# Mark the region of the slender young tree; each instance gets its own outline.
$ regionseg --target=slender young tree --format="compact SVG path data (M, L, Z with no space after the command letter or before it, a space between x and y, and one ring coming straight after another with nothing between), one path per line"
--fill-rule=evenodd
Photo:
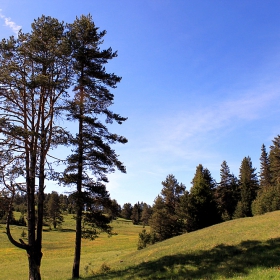
M263 144L261 148L260 167L260 173L259 177L260 185L260 189L262 189L269 188L271 185L271 177L270 162L266 149L265 145Z
M152 207L149 205L145 203L143 205L143 209L141 215L141 221L143 225L144 226L149 225L149 221L151 217L152 213Z
M229 166L228 166L226 161L222 161L224 162L221 164L220 175L220 181L217 188L215 192L215 200L216 200L219 212L222 218L222 220L225 220L232 219L237 203L239 199L239 190L238 181L236 177L232 174L230 172Z
M51 226L51 225L56 229L59 224L60 226L63 222L62 206L60 198L58 193L54 191L52 193L48 195L48 200L45 204L44 220Z
M109 90L115 88L117 84L122 79L116 75L106 72L105 65L109 61L118 56L111 48L100 50L106 31L100 31L95 25L90 15L77 18L73 24L68 25L68 35L71 45L73 70L75 74L73 79L74 89L74 96L72 100L67 103L67 109L68 119L77 122L78 126L76 135L72 137L73 154L68 157L68 166L65 171L64 182L76 185L76 229L75 252L72 274L72 278L79 278L81 247L81 239L83 234L82 225L83 215L85 218L85 222L109 233L111 229L107 226L110 220L105 218L98 210L102 204L108 204L110 200L104 183L108 182L106 174L114 172L116 168L122 172L126 171L124 165L120 162L116 153L110 146L115 143L126 143L128 139L108 131L107 124L114 122L120 124L127 119L107 109L113 104L114 96ZM84 206L90 198L89 204L96 215L90 217L83 212ZM95 208L95 203L99 206ZM87 233L84 237L88 237ZM88 174L91 173L93 177Z
M171 217L169 216L168 220L167 217L169 215L165 206L164 200L162 196L158 195L155 199L152 208L153 213L149 221L149 223L151 227L151 231L155 233L157 237L158 240L164 240L173 236L172 234L173 234L170 230L173 224L174 224L174 220L171 221Z
M24 176L25 184L19 185L26 191L28 203L27 219L28 223L28 243L16 241L12 236L9 227L9 218L7 225L7 235L12 244L27 251L29 266L29 279L41 279L40 269L42 254L42 242L43 208L45 180L53 171L45 169L48 161L48 152L60 142L63 130L55 125L56 109L69 86L69 55L68 40L65 40L64 25L51 17L42 16L33 22L31 33L25 33L19 32L17 40L13 37L1 41L0 48L0 130L1 134L0 147L3 153L11 152L11 159L2 169L9 166L18 166L19 175ZM5 186L10 186L13 194L18 184L4 182ZM37 202L35 198L36 192L38 196ZM34 214L37 210L37 218Z
M259 190L259 185L257 176L256 172L256 168L253 168L251 158L248 156L243 159L240 167L239 182L241 195L241 199L237 205L237 207L235 213L235 217L238 218L244 217L248 217L252 216L252 210L251 208L253 200L256 198L258 190Z
M140 223L142 211L143 211L143 203L140 204L139 202L135 204L134 205L132 209L131 219L133 223L133 224L138 225Z

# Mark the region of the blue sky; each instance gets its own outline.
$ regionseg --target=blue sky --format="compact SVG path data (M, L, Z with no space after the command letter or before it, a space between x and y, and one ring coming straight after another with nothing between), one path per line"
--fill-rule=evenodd
M107 70L123 77L117 89L113 90L115 97L115 103L112 110L129 118L123 125L112 125L111 130L128 138L129 142L125 145L116 145L115 149L127 168L127 175L117 172L109 176L110 182L107 186L112 198L116 199L121 205L126 202L135 203L140 200L151 204L162 188L161 182L171 173L189 189L197 166L200 163L209 169L213 177L218 181L221 162L226 160L232 172L238 177L241 160L246 156L251 156L254 167L259 168L260 146L264 143L268 149L273 138L280 133L280 16L280 1L237 0L233 1L211 0L102 0L67 1L1 0L0 5L0 32L3 39L16 34L19 28L29 33L31 22L43 14L71 23L77 16L91 14L97 27L108 31L104 39L104 49L109 46L118 51L118 57L107 65ZM61 192L68 190L49 184L47 191L55 189Z

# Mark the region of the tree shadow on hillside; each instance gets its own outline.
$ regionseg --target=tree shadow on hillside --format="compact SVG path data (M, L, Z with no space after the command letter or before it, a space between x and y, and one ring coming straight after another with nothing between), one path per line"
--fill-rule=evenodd
M67 228L66 229L62 228L58 230L61 232L75 232L76 230L75 229L71 229Z
M136 266L130 267L117 271L110 271L105 274L94 275L84 279L112 279L116 278L123 279L199 279L214 279L218 277L229 278L236 276L245 276L249 274L250 269L255 267L266 268L276 267L280 266L280 237L262 242L252 240L244 241L235 246L220 244L210 250L204 251L200 251L163 257L153 261L144 262Z
M57 229L51 228L52 229L48 228L44 228L43 231L44 232L73 232L77 231L74 229L70 229L56 228Z

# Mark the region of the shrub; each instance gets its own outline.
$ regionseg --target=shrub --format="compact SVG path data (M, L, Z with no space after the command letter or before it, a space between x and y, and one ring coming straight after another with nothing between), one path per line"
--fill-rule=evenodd
M139 238L137 248L139 250L144 248L149 244L154 244L157 240L155 232L149 233L146 232L146 229L143 229L141 233L139 233Z

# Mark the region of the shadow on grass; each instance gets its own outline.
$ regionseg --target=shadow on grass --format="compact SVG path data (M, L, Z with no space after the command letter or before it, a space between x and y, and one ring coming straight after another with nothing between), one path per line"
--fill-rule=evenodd
M57 229L59 228L53 229L46 228L42 230L44 231L42 232L75 232L75 230L73 229Z
M94 275L83 279L160 279L214 279L218 277L229 278L235 276L244 276L248 275L250 269L255 267L266 268L276 267L280 265L280 238L267 240L263 242L251 240L241 242L239 245L233 246L221 244L210 250L204 251L198 251L190 253L166 256L153 261L144 262L136 266L127 267L123 270L111 271L105 274Z
M74 232L77 230L73 229L60 229L57 231L64 232Z

